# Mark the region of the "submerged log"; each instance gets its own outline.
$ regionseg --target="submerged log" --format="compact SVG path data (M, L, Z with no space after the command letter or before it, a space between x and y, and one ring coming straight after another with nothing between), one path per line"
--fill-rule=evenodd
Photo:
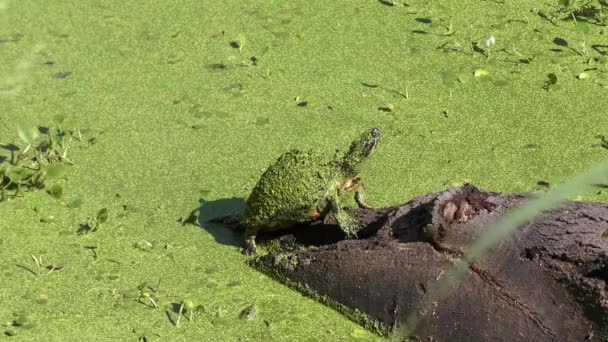
M272 235L281 247L253 260L254 266L303 291L318 298L378 333L385 334L401 329L407 316L413 313L418 323L413 327L406 327L409 336L422 341L604 341L608 336L608 203L567 202L524 225L509 239L502 242L474 261L460 282L447 282L451 288L450 294L436 302L429 289L444 280L446 272L496 219L525 203L533 195L485 192L471 185L461 187L421 196L399 206L375 210L359 209L351 213L367 225L357 239L345 239L330 217L322 224L299 227L281 235Z

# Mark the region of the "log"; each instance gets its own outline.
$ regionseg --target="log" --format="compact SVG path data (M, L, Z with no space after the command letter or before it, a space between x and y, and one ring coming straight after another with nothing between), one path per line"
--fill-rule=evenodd
M460 282L445 280L446 272L484 231L491 228L497 218L526 203L533 194L487 192L468 184L461 187L417 197L402 205L379 209L357 209L350 213L366 224L357 239L346 239L331 216L324 223L301 226L265 237L281 247L252 260L254 266L291 286L332 306L352 319L383 335L404 331L409 338L422 341L605 341L608 337L608 204L588 202L566 202L522 226L510 239L503 241L473 262ZM442 281L450 287L450 293L442 299L435 299L430 289ZM405 321L411 313L416 320L415 326L408 326Z

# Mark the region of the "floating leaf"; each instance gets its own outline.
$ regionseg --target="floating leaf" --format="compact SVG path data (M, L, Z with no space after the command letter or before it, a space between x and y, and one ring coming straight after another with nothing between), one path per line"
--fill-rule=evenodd
M240 33L238 36L239 53L240 52L241 52L244 47L247 43L247 39L244 33Z
M578 75L578 79L586 79L590 77L590 74L586 72L582 72Z
M494 46L496 44L496 40L494 36L492 35L485 39L485 45L488 47Z
M40 218L40 222L45 223L49 223L55 221L55 217L52 215L44 215Z
M216 266L212 267L210 267L205 269L204 272L207 274L211 274L215 273L220 269Z
M350 334L351 337L359 339L366 339L372 336L371 333L364 329L360 328L355 328Z
M64 135L61 135L59 131L59 129L57 133L53 138L54 142L54 143L59 144L57 145L62 146L63 141L64 139Z
M201 301L199 297L194 295L189 295L184 299L183 304L187 309L191 310L201 304Z
M444 84L445 85L449 87L453 86L456 82L458 78L458 75L453 71L446 71L442 73L441 72L441 77Z
M41 293L36 299L36 303L43 305L47 304L49 299L49 298L48 294L44 293Z
M255 125L260 126L262 126L267 124L271 121L268 118L264 117L257 117L255 123Z
M34 171L26 168L20 167L12 167L8 169L7 176L13 183L20 183L25 180L29 179L33 178L32 177L35 173Z
M67 207L72 208L78 208L82 205L83 201L82 199L78 198L72 201L67 204Z
M220 286L219 285L219 284L213 281L210 281L205 284L205 287L210 289L214 289Z
M590 27L588 23L583 21L577 21L575 29L578 32L584 34L588 34L590 31Z
M25 142L26 143L31 145L32 144L39 138L39 132L37 128L31 126L19 125L17 129L19 138Z
M543 187L550 188L551 186L552 185L548 182L543 180L538 180L536 184Z
M31 144L37 148L43 150L50 146L50 139L48 135L39 135Z
M260 55L262 55L262 56L266 54L271 48L271 47L272 46L268 45L264 47L261 52Z
M146 335L147 335L147 331L145 329L136 327L132 329L133 333L137 335L138 339L141 341L145 341L147 340Z
M391 103L386 103L383 108L382 110L386 112L391 112L391 113L395 111L395 108L393 104Z
M56 179L62 176L65 170L65 166L64 164L54 163L55 164L50 164L46 167L46 171L47 179Z
M489 74L490 73L486 70L482 69L478 69L474 71L474 75L475 77L479 77L484 76Z
M601 140L600 141L600 147L607 149L608 149L608 139L603 135L598 135L594 137Z
M33 327L33 323L29 317L27 315L23 314L21 315L20 315L13 321L13 325L19 327L26 329L29 329Z
M52 119L53 122L59 125L62 124L65 119L65 114L57 114L53 116Z
M59 72L54 74L53 77L59 79L64 79L70 76L73 73L70 71L62 71L64 72Z
M59 199L62 197L63 193L63 189L60 185L56 184L54 184L48 191L48 193L52 196L57 199Z
M209 115L209 113L205 111L195 111L193 115L197 118L200 119L204 118L204 117Z
M108 217L108 212L107 208L103 208L97 213L96 217L99 223L104 223L107 221Z
M30 289L29 288L23 296L21 296L25 299L30 300L35 300L36 298L36 294Z
M134 243L133 246L136 248L140 249L140 250L149 252L150 251L154 248L154 245L150 242L146 240L141 240L139 241Z

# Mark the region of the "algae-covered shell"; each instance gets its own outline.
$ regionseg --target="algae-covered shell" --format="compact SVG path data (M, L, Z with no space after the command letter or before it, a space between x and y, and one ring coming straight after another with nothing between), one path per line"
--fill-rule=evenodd
M313 150L302 151L293 149L285 153L265 171L254 188L246 203L243 219L243 224L248 227L257 227L261 230L276 230L295 223L304 222L312 220L314 213L323 205L323 200L329 190L338 185L340 177L340 167L337 163L320 152Z

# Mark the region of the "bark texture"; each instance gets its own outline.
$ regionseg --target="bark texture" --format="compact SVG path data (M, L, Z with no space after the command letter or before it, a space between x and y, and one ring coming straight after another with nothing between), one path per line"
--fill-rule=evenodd
M608 203L568 202L521 227L513 237L502 242L473 263L460 283L444 282L452 287L448 296L437 301L430 297L430 288L446 277L446 271L496 219L526 202L533 195L485 192L470 185L418 197L400 206L375 210L359 209L351 213L367 225L357 239L345 239L330 217L323 223L295 228L286 233L266 236L279 239L282 250L259 257L254 263L299 288L328 299L333 303L365 314L352 316L371 328L382 330L401 326L410 313L415 313L417 323L409 335L423 341L605 341L608 337Z

